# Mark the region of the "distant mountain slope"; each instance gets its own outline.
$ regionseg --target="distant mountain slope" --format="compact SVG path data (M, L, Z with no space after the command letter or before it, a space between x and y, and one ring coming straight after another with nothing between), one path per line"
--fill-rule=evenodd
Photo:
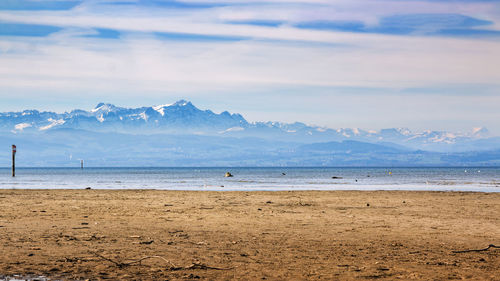
M36 110L27 110L19 112L0 113L0 129L6 131L12 131L16 132L37 130L42 131L58 128L64 128L83 129L91 131L133 132L152 133L158 132L183 133L192 132L196 130L224 130L229 127L244 126L248 124L241 115L224 112L216 114L209 110L202 111L186 101L181 100L173 104L151 107L144 107L132 109L118 107L111 104L100 103L92 111L74 110L68 113L57 114L52 112L40 112Z
M84 159L87 166L205 166L489 166L500 165L500 150L484 152L442 153L403 149L395 144L393 148L389 142L382 145L355 141L348 141L305 144L298 142L285 142L252 137L223 137L219 136L154 134L150 135L130 134L111 132L94 132L77 129L61 128L57 129L19 134L0 134L0 158L0 166L6 167L10 166L10 145L14 143L18 146L17 163L19 167L43 167L48 166L79 167L80 159Z
M128 160L150 165L204 165L208 162L213 164L232 163L261 166L266 164L270 165L451 165L469 163L489 164L498 162L496 158L481 154L468 154L464 152L500 150L500 137L491 137L486 128L477 128L468 133L452 133L441 131L426 131L415 133L405 128L394 128L375 131L352 128L333 129L299 123L261 122L250 123L241 115L227 112L215 113L210 110L200 110L189 101L181 100L171 104L147 107L125 108L102 102L89 111L79 109L64 113L42 112L35 110L0 113L0 145L8 148L12 142L18 144L21 160L29 150L33 166L51 162L64 165L75 158L93 159L103 165L133 165ZM459 158L465 155L475 155L475 161Z
M396 153L407 152L411 149L402 149L396 146L389 143L384 145L380 144L374 144L348 140L350 141L334 142L319 143L309 144L303 145L298 148L299 151L306 152L332 153L336 153L340 152L345 153L358 153L362 152L381 153Z

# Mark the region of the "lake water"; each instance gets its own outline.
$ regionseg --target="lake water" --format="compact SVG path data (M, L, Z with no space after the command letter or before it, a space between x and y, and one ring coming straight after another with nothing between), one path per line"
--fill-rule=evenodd
M151 189L174 190L269 190L273 191L280 190L420 190L500 192L500 168L467 168L87 168L83 169L71 168L17 168L15 178L11 177L10 168L0 168L0 189L80 189L88 187L95 189ZM228 170L235 176L229 178L223 177Z

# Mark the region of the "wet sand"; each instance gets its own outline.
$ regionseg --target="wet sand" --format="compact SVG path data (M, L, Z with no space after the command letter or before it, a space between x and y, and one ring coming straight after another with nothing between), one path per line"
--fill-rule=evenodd
M435 280L500 280L500 249L493 248L478 252L454 253L455 250L480 249L492 244L500 246L500 193L424 192L383 191L371 192L352 191L264 192L209 192L112 190L0 190L0 275L44 275L56 280L181 280L192 279L215 280Z

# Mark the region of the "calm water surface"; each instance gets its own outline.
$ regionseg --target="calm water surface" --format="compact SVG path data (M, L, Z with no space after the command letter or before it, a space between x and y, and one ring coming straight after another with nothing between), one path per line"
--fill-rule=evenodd
M500 168L87 168L83 169L73 168L17 168L16 177L12 179L9 168L0 168L0 188L5 189L19 188L40 189L79 189L89 187L96 189L153 189L176 190L331 190L446 190L500 192ZM235 177L225 178L224 174L229 170Z

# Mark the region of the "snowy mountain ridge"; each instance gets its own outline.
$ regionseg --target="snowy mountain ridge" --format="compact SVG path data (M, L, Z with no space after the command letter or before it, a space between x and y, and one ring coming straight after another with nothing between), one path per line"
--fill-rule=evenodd
M75 129L96 132L107 132L141 134L205 135L209 136L248 137L254 137L279 141L289 141L307 143L352 140L373 143L393 143L414 149L445 151L459 147L461 151L474 150L475 142L481 140L483 144L491 139L494 145L498 144L498 138L491 138L487 128L475 128L466 133L453 133L442 131L426 131L414 133L407 128L393 128L378 130L364 130L356 128L344 128L334 129L316 126L311 126L298 122L292 123L270 122L248 122L241 114L232 114L226 111L219 114L215 113L210 110L200 110L190 102L185 100L180 100L174 103L148 107L130 108L119 107L108 103L100 103L93 109L89 111L78 109L63 113L43 112L36 110L25 110L21 112L10 112L0 113L0 132L17 134L30 133L39 133L52 130L63 129Z

